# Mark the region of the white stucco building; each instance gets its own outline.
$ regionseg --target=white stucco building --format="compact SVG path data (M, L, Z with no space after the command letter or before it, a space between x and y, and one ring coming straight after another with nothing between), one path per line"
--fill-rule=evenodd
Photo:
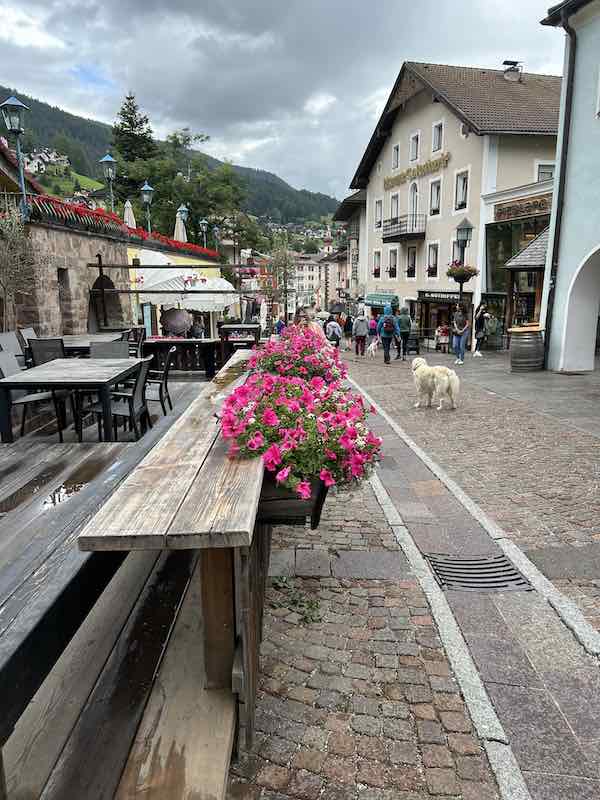
M564 28L566 33L564 72L553 205L545 274L542 321L546 329L547 367L553 370L567 372L594 370L600 300L600 0L569 0L550 9L543 24Z
M448 264L456 259L479 268L480 276L465 285L465 302L476 304L486 293L506 307L506 276L503 264L548 225L559 113L561 77L525 73L516 62L506 63L505 69L497 70L408 62L404 63L350 186L357 192L344 200L334 217L348 223L351 282L371 307L379 310L386 298L395 297L400 305L408 305L424 331L447 321L458 296L458 285L445 275ZM465 249L459 242L458 227L468 226L472 238ZM496 243L489 252L488 239ZM541 298L541 282L537 294Z

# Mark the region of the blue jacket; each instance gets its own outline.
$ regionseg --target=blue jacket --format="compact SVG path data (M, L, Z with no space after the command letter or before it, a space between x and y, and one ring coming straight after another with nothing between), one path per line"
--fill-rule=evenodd
M377 334L383 338L391 338L394 336L400 336L400 331L397 317L392 314L392 310L390 304L384 307L384 315L379 319L377 327ZM394 328L393 332L386 332L383 327L386 318L391 319L393 323Z

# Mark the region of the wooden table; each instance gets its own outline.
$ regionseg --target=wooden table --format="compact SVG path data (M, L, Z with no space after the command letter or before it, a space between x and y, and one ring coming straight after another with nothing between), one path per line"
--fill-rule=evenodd
M121 334L117 332L110 333L85 334L65 335L62 336L65 351L67 355L80 355L84 354L89 355L91 343L104 343L117 341L121 339Z
M227 458L228 445L220 435L215 415L216 401L243 372L250 351L238 351L99 511L78 537L79 548L86 551L196 550L198 562L187 597L201 618L199 646L194 638L187 646L188 658L198 658L198 688L206 691L195 692L198 714L205 717L196 749L201 753L205 741L233 741L234 713L214 713L215 703L231 703L231 688L237 694L238 724L247 747L252 740L264 593L270 550L270 526L255 522L263 478L262 459L232 460ZM178 751L177 728L167 725L162 719L151 721L155 735L169 738L168 746ZM146 753L139 753L144 769L151 770L151 747L146 747ZM169 696L160 700L163 717L168 716ZM198 645L197 657L191 654Z
M12 403L11 390L22 389L32 392L39 390L51 391L60 389L83 390L98 393L103 409L103 425L105 441L113 441L110 389L116 384L134 375L143 359L80 359L67 358L57 359L0 380L0 432L2 442L13 442L11 418Z
M216 351L221 339L166 337L151 337L143 341L143 351L146 355L155 354L158 362L158 367L162 367L168 351L172 346L177 346L177 351L175 361L172 368L178 370L192 371L204 368L205 373L207 378L212 379L215 374Z

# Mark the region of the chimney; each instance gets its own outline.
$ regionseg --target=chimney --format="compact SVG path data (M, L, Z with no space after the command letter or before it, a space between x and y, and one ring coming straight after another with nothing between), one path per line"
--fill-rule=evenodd
M522 78L522 65L520 61L506 60L503 62L504 70L504 79L513 82L521 82Z

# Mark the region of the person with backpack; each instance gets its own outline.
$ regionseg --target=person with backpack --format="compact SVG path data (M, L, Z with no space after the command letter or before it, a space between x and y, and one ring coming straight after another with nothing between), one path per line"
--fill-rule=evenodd
M384 352L384 363L390 365L390 348L395 336L400 338L400 331L397 318L392 312L391 305L386 305L384 309L384 314L379 320L377 327L377 333L382 343Z
M364 311L361 311L354 321L352 328L352 333L355 343L355 352L356 356L365 356L365 351L366 339L369 332L369 324L364 314Z
M335 347L339 347L340 342L343 334L342 329L336 319L331 315L325 327L326 339Z
M345 344L345 350L350 352L351 348L351 343L353 328L353 324L354 320L350 314L348 314L345 319L343 328L344 332Z
M408 352L408 346L411 330L412 321L410 315L409 309L407 307L403 307L398 318L398 325L400 333L400 337L402 360L406 362L406 356ZM400 349L399 347L397 358L400 358Z

